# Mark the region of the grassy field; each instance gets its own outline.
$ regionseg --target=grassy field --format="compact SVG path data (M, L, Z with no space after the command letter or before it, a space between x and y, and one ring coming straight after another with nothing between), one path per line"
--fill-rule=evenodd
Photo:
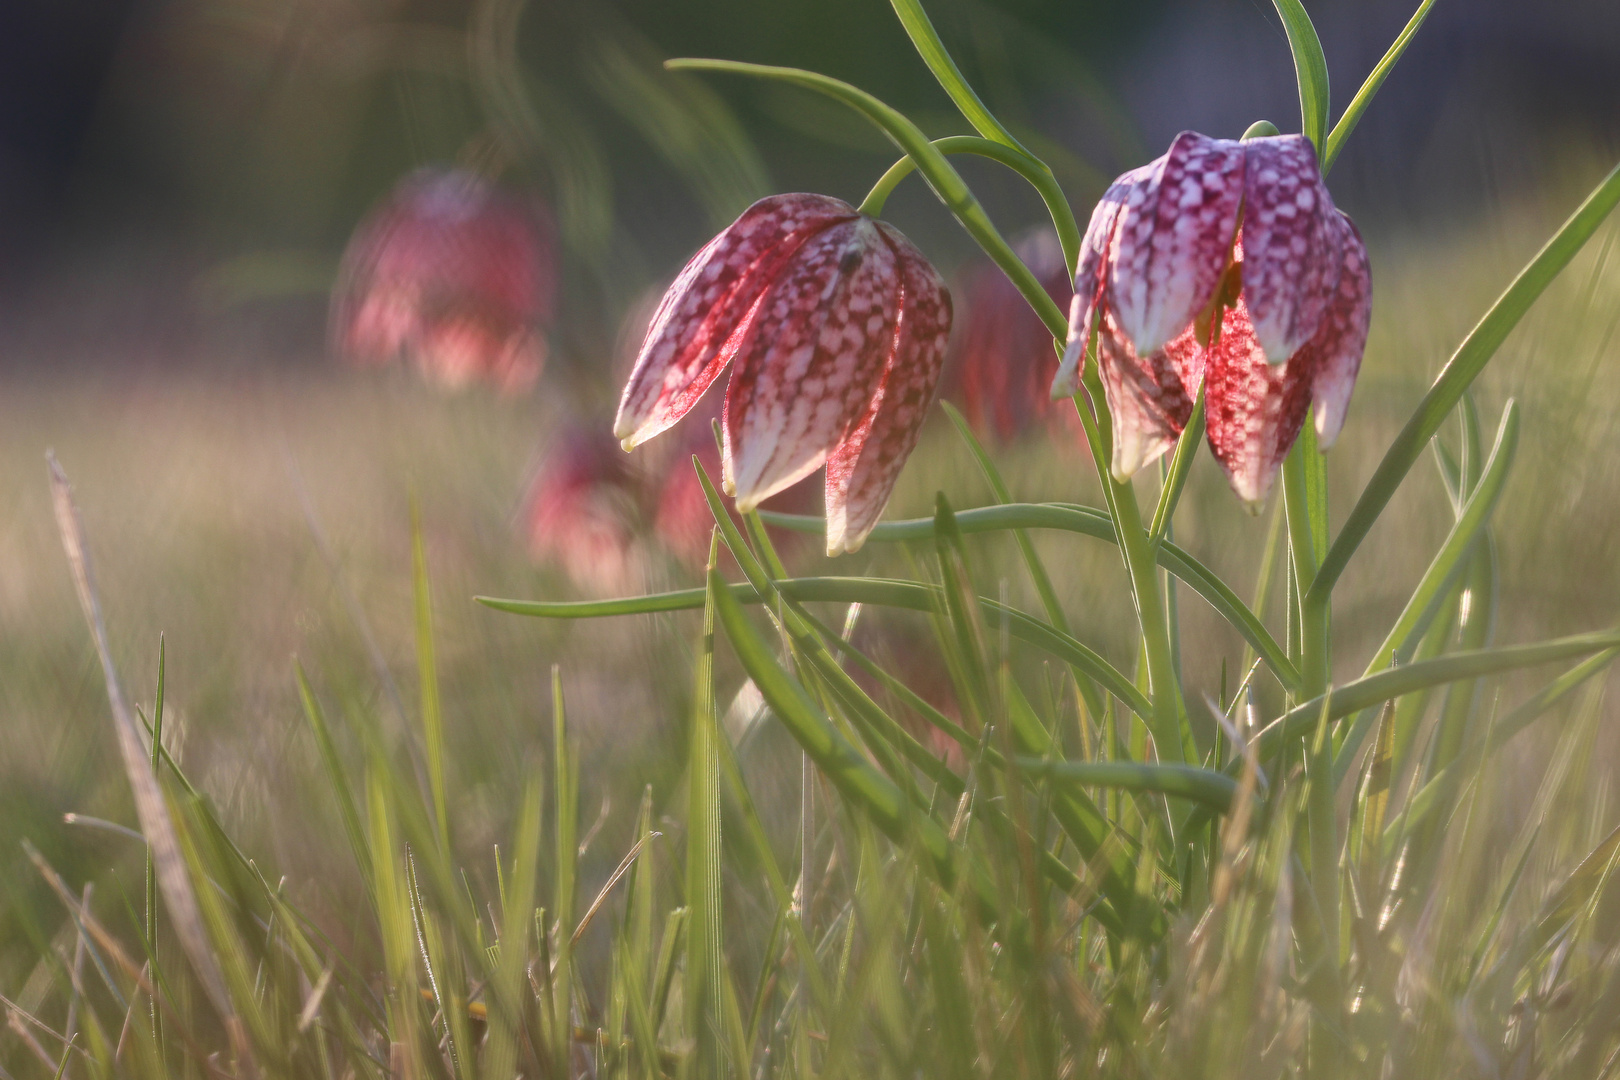
M20 1011L59 1031L93 1012L116 1041L121 1010L109 985L90 987L93 963L127 991L131 980L103 955L75 961L74 924L19 845L28 840L75 890L94 882L91 909L126 942L138 936L143 846L123 833L67 814L135 827L97 664L52 520L43 455L51 447L74 483L95 559L112 649L130 698L150 713L165 641L165 742L224 830L303 923L320 956L348 958L352 1029L387 1011L395 1046L414 1022L397 1019L398 940L432 938L431 913L414 909L415 934L396 926L351 852L342 811L299 696L294 662L307 671L376 840L378 820L361 773L393 776L414 799L438 754L422 727L411 520L417 514L432 598L448 846L439 855L464 887L485 945L506 931L494 846L510 860L532 776L544 775L543 802L568 780L554 753L552 666L559 671L578 763L578 900L552 900L579 913L649 826L665 892L692 887L690 725L701 618L694 612L571 623L515 618L475 605L472 595L560 599L581 594L564 576L527 558L518 527L524 482L570 405L547 397L441 396L402 380L316 371L121 376L111 369L92 375L41 372L0 383L0 879L0 987L13 1025L0 1035L0 1068L36 1076L61 1052ZM1522 448L1492 528L1499 559L1493 642L1507 644L1612 627L1620 618L1620 226L1608 224L1516 331L1474 394L1487 435L1511 396L1523 407ZM1430 949L1435 983L1416 996L1455 1022L1400 1061L1462 1062L1474 1038L1479 1075L1599 1075L1615 1024L1562 1057L1525 1055L1526 1026L1545 1021L1544 1046L1572 1046L1560 1019L1612 1005L1617 990L1612 897L1560 970L1594 972L1581 1010L1552 1007L1565 974L1499 1002L1448 967L1446 927L1501 888L1505 859L1525 853L1504 923L1524 922L1615 823L1616 710L1598 678L1481 768L1476 803L1449 825L1460 837L1428 872L1440 899L1403 947L1409 960ZM829 883L805 922L823 942L825 971L872 1015L841 1004L801 1024L789 968L768 963L786 930L731 803L722 845L724 935L741 1031L760 1029L749 1073L895 1072L933 1060L920 1047L951 1025L949 1002L912 1003L875 958L948 930L884 927L878 849L862 827L823 806L813 875ZM1373 235L1375 325L1348 427L1329 459L1335 513L1341 516L1448 352L1563 215L1570 199L1554 195L1442 235ZM1437 468L1421 464L1363 548L1336 599L1336 679L1357 676L1452 522ZM1130 1007L1072 1000L1054 1012L1092 1030L1100 1067L1126 1075L1164 1075L1222 1044L1212 1032L1165 1025L1162 1004L1231 985L1199 981L1197 957L1172 951L1147 965ZM564 996L559 1025L629 1030L625 969L653 962L650 868L578 940L572 1018ZM1112 546L1050 533L1036 538L1077 636L1128 673L1136 667L1126 578ZM1197 463L1174 537L1251 596L1271 517L1245 515L1208 459ZM793 744L767 720L737 751L766 836L784 867L798 858L799 758ZM937 490L961 510L990 500L971 458L941 418L909 466L889 517L929 514ZM996 454L1018 498L1100 503L1086 457L1035 439ZM1243 641L1183 588L1183 681L1192 700L1240 678ZM549 1059L552 1071L676 1071L707 1035L672 1019L654 1031L673 1059L612 1053L604 1041ZM959 1075L1040 1075L1039 1039L973 1015L977 1051L953 1058ZM1034 611L1015 547L1006 537L968 542L975 577ZM448 1067L355 1035L350 1070L459 1072L451 1024ZM834 565L804 553L804 573L906 573L913 554L875 543ZM260 959L256 984L265 1015L297 1018L311 987ZM1484 718L1506 710L1553 674L1540 669L1488 682L1474 704ZM652 590L701 584L671 562L652 560L645 584ZM722 711L744 678L723 647L714 661ZM931 636L922 617L885 623L894 650ZM543 896L575 872L550 852L535 869ZM1233 1071L1277 1062L1253 1048L1228 1055ZM1498 1034L1455 1018L1477 1008L1502 1021ZM965 929L966 969L994 956ZM1280 584L1264 617L1283 637ZM1289 900L1260 890L1253 899L1261 914ZM1005 986L961 1007L993 1011ZM1256 683L1264 709L1281 702L1278 686ZM94 1062L68 1056L73 1074L94 1075ZM988 967L965 985L998 986ZM1121 1059L1141 1031L1142 1060ZM295 1056L265 1071L299 1074ZM1275 860L1285 841L1256 841ZM270 1004L296 984L304 998ZM1287 1035L1296 1021L1261 1018ZM698 985L688 963L676 987Z

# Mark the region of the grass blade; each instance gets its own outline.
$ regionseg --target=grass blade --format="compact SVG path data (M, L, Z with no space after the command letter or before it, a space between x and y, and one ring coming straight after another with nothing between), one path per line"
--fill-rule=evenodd
M102 668L121 759L133 793L137 817L149 847L159 887L175 934L210 1002L246 1053L245 1042L218 962L212 950L167 803L122 690L112 656L98 598L84 530L67 477L52 454L47 457L55 515L82 611L88 624Z
M1340 575L1430 440L1520 320L1620 201L1620 166L1616 166L1595 188L1539 253L1529 262L1457 349L1386 453L1356 503L1313 580L1310 591L1323 597L1330 594Z
M1395 662L1404 662L1440 608L1440 603L1489 520L1502 491L1516 453L1518 434L1518 406L1510 399L1504 411L1494 446L1478 483L1469 495L1451 531L1410 597L1405 608L1368 664L1365 674L1371 675Z
M1327 136L1327 123L1329 112L1329 79L1325 59L1319 38L1309 17L1299 0L1274 0L1274 5L1282 19L1293 56L1298 86L1303 131L1321 156Z
M1413 15L1384 55L1369 74L1327 137L1326 147L1321 156L1321 172L1327 174L1361 117L1428 15L1435 0L1422 0Z
M1460 652L1390 670L1357 680L1333 690L1328 718L1330 722L1391 699L1445 683L1486 676L1620 647L1620 631L1613 630L1571 636L1533 644ZM1312 728L1321 712L1324 698L1316 697L1300 704L1270 723L1259 735L1263 758L1274 754L1285 740L1297 738Z
M419 673L421 719L423 727L424 748L435 823L440 849L447 854L450 850L445 790L443 723L437 673L431 601L425 554L419 515L413 506L412 517L412 555L415 640Z
M1149 764L1129 762L1080 762L1021 756L1017 760L1019 767L1030 774L1068 785L1114 788L1136 792L1149 792L1184 798L1207 806L1219 813L1227 812L1236 793L1237 784L1231 777L1213 770L1182 764Z

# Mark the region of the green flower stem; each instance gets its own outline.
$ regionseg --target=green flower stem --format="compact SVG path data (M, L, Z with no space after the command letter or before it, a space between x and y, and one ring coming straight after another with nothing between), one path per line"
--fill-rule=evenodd
M948 136L932 143L943 154L975 154L1001 163L1023 176L1036 190L1045 203L1051 216L1068 266L1072 272L1078 261L1081 233L1073 211L1049 167L1026 152L996 141L975 136ZM900 159L883 174L860 205L861 212L873 217L880 216L887 199L898 184L916 168L916 161L909 155Z
M800 69L718 60L685 58L666 61L667 70L703 70L748 75L792 83L837 99L867 117L915 162L919 172L968 233L1004 272L1030 303L1054 337L1061 339L1067 334L1067 318L1024 263L1001 236L970 189L942 153L910 119L868 93L840 80Z

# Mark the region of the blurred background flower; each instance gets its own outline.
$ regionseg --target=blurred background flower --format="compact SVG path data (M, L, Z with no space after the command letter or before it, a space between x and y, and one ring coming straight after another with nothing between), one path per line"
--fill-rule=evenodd
M957 292L963 310L953 344L951 397L959 403L965 417L980 435L1006 444L1035 427L1046 428L1067 448L1084 447L1080 424L1070 401L1053 402L1049 392L1059 360L1051 334L1004 272L986 258L973 262ZM1015 242L1014 249L1062 310L1067 311L1073 290L1057 235L1044 226L1028 232Z
M345 251L333 297L330 331L335 350L352 364L372 367L403 360L432 382L451 389L484 380L506 391L526 390L538 380L547 352L545 332L554 311L555 271L549 224L539 203L501 191L471 170L422 169L410 175L358 226Z
M532 479L522 516L529 555L538 562L556 565L580 588L602 596L627 594L641 586L644 558L638 537L640 486L628 459L604 424L574 425L566 428L552 441Z

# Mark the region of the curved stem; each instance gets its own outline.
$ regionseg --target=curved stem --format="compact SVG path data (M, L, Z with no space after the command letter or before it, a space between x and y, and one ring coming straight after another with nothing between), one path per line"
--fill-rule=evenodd
M1062 340L1067 334L1067 317L997 230L980 203L943 154L909 118L861 89L831 77L800 69L720 60L683 58L665 61L668 70L706 70L755 76L793 83L836 99L862 113L909 156L940 199L969 234L1005 273L1035 310L1054 337Z
M985 157L1005 165L1021 175L1037 190L1051 215L1067 265L1072 272L1077 263L1081 241L1081 233L1073 211L1049 167L1043 162L1024 151L993 140L974 136L951 136L934 140L933 144L944 155L966 153ZM900 159L883 174L860 205L860 212L876 217L881 214L887 198L902 180L916 168L916 162L909 155Z

